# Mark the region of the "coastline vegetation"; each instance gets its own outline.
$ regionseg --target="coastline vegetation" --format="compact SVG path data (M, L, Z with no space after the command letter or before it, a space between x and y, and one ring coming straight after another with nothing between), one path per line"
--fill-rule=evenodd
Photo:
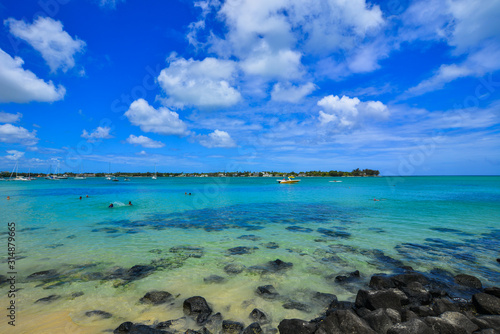
M282 177L286 176L301 177L366 177L379 176L380 172L378 170L368 169L362 169L356 168L350 172L333 170L327 171L286 172L276 171L263 171L259 172L245 171L226 172L188 173L181 172L179 173L162 173L160 172L156 173L157 177ZM80 175L88 177L103 177L109 175L119 177L151 177L156 174L153 172L127 172L105 173L83 173L79 174L70 172L65 173L53 174L53 175L73 177ZM0 172L0 176L4 178L9 178L12 172L4 171ZM44 177L48 175L45 173L31 173L31 177ZM16 175L24 176L28 176L28 173L19 173Z

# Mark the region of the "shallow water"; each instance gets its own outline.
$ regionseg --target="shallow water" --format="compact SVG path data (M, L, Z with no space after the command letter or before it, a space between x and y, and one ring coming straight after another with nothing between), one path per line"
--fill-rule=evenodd
M376 272L393 272L405 264L426 273L438 267L454 274L465 273L477 276L485 286L499 285L500 281L500 264L496 262L500 245L500 177L421 177L399 178L382 177L378 178L339 178L342 182L329 182L333 178L303 178L299 184L279 185L274 178L160 178L156 180L133 177L130 182L112 182L103 179L15 182L0 182L1 243L7 245L7 222L16 222L17 284L18 323L28 331L41 318L53 317L58 327L65 323L69 327L61 332L96 332L115 328L124 321L143 322L165 321L182 317L182 304L185 299L197 295L205 297L215 312L221 312L224 318L250 324L249 314L255 307L265 311L272 319L271 327L276 327L283 318L311 319L321 314L325 306L313 298L315 292L334 293L341 300L353 300L357 290ZM138 302L150 290L165 290L176 296L172 305L147 306ZM150 265L152 270L137 278L116 276L117 269L127 270L136 265ZM256 287L272 283L280 295L274 300L265 299L255 293ZM348 284L335 283L334 276L355 271L361 271L361 280ZM276 271L268 263L277 259L292 263L294 267ZM43 280L26 278L32 273L54 269L54 275ZM92 310L101 310L114 314L109 320L84 314ZM292 301L301 302L308 310L285 309L282 305ZM34 302L50 295L59 295L59 299L49 303ZM223 282L204 282L211 274L223 277ZM228 264L243 270L237 274L227 273ZM1 264L6 268L6 254L1 254ZM189 321L178 326L196 328ZM5 295L9 287L3 285L0 292Z

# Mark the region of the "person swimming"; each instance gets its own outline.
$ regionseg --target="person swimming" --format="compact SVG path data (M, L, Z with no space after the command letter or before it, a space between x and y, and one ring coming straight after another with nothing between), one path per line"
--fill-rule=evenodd
M132 206L132 204L130 200L128 204L130 206Z
M82 196L80 196L79 199L82 200Z
M10 196L7 196L7 200L10 200Z
M113 208L114 206L112 202L108 207L109 208Z

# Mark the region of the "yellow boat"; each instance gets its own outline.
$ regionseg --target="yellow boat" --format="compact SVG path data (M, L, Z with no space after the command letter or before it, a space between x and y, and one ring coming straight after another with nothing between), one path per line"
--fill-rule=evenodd
M294 177L287 177L289 178L284 178L281 180L277 180L278 183L283 184L288 184L297 183L301 180L293 180Z

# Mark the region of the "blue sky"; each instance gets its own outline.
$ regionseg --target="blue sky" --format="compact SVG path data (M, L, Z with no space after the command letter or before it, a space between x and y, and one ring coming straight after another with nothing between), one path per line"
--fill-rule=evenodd
M500 174L500 150L500 2L485 0L414 1L268 0L145 1L131 0L9 0L0 2L0 170L11 170L17 161L22 171L46 172L59 163L62 171L80 171L107 172L110 164L112 171L152 171L154 167L164 172L255 171L351 170L358 167L377 169L384 175L473 174Z

